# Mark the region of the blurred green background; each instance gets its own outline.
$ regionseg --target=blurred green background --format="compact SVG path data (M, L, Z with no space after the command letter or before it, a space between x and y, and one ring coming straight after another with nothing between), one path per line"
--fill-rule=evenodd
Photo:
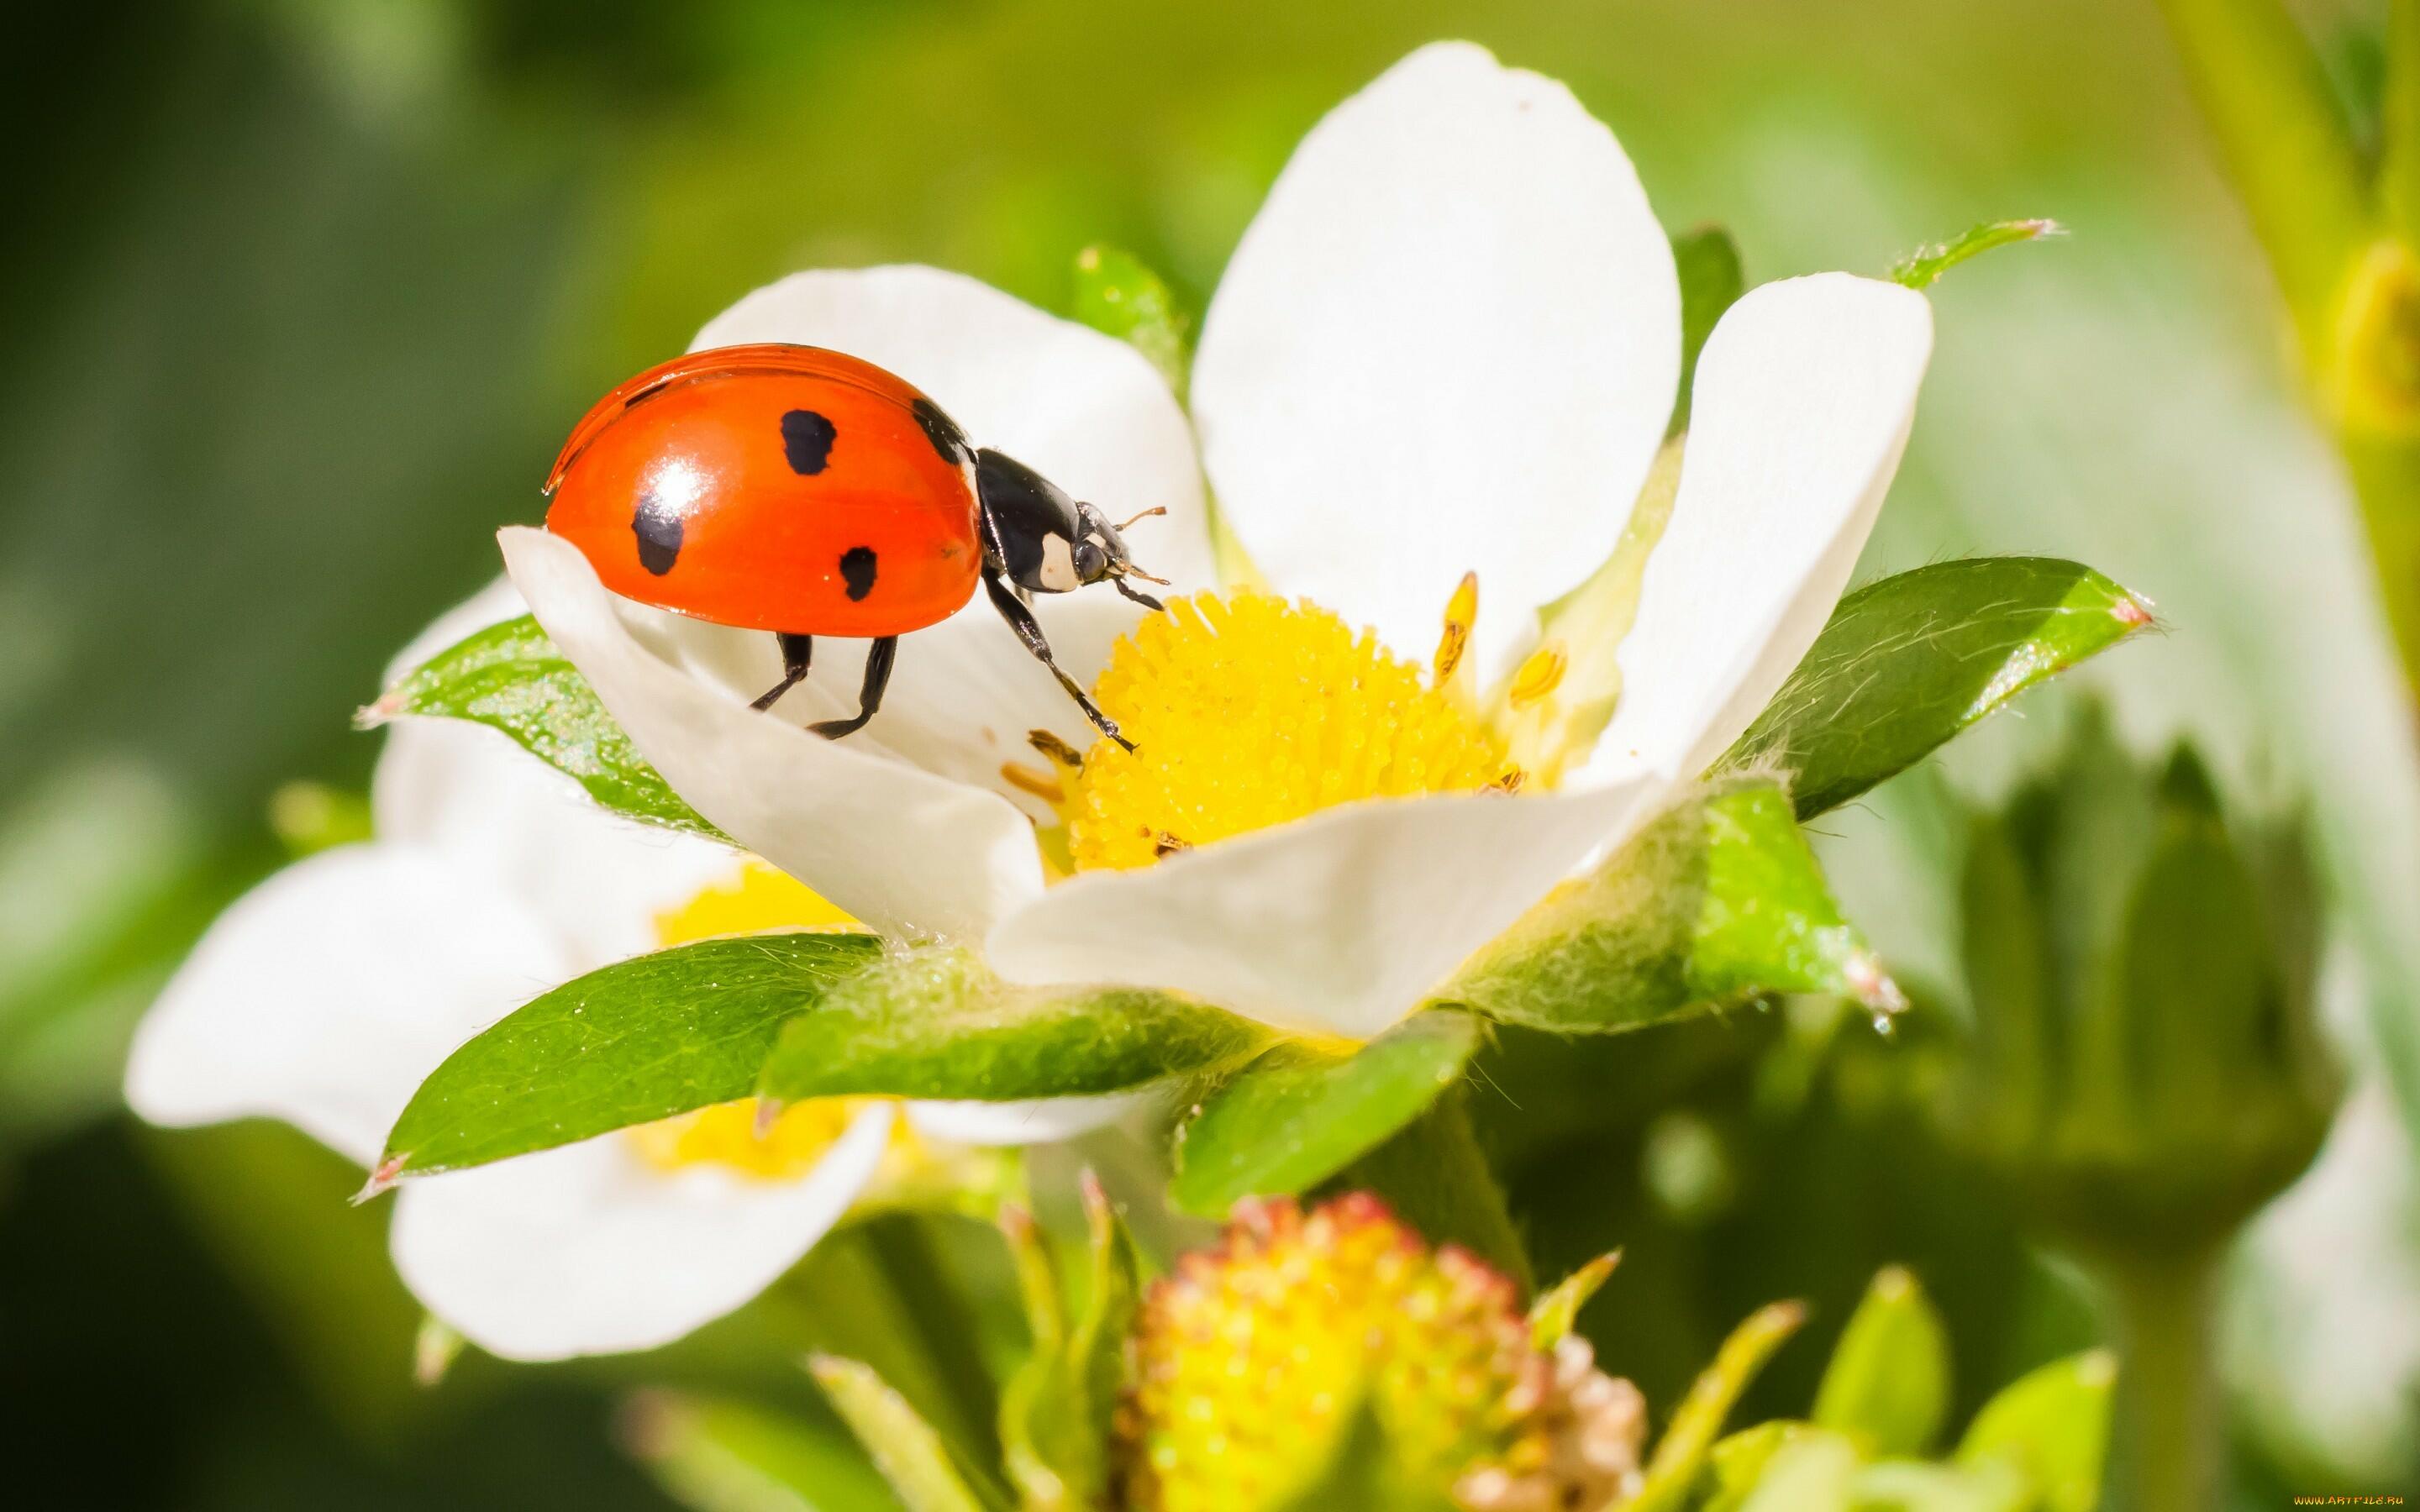
M2334 455L2300 417L2268 281L2186 106L2151 0L1693 0L1084 5L1039 0L158 0L143 7L23 5L0 56L0 127L13 169L0 259L0 1468L39 1507L647 1507L672 1504L629 1458L629 1383L673 1380L812 1411L785 1356L814 1331L817 1277L659 1360L513 1372L471 1361L433 1393L410 1383L413 1314L382 1260L382 1212L342 1205L355 1176L281 1128L157 1135L119 1109L116 1078L131 1025L204 921L284 856L267 818L271 792L298 777L359 790L376 749L346 723L407 636L496 572L492 528L531 518L558 438L597 391L671 352L737 294L797 267L927 260L1063 309L1076 252L1104 239L1139 253L1198 306L1290 147L1324 110L1424 39L1466 35L1568 83L1623 138L1668 226L1725 223L1759 280L1836 266L1877 273L1904 250L1989 218L2053 215L2073 235L1962 269L1936 292L1941 341L1911 452L1864 573L1985 550L2079 557L2156 600L2174 633L2093 671L2133 740L2197 733L2233 782L2311 798L2340 909L2330 1010L2358 1085L2320 1165L2266 1217L2238 1263L2226 1334L2241 1506L2317 1491L2413 1489L2420 1355L2420 764ZM1588 1320L1609 1360L1665 1402L1750 1305L1802 1294L1833 1327L1878 1263L1913 1262L1952 1317L1964 1399L2096 1334L2087 1300L1911 1133L1888 1044L1777 1016L1653 1030L1550 1071L1584 1078L1602 1114L1570 1129L1490 1120L1517 1194L1584 1216L1534 1233L1548 1274L1611 1241L1630 1257ZM1862 919L1913 980L1951 977L1931 772L1827 823L1829 856ZM1955 752L1951 779L1995 793L2059 725L2050 700ZM2375 7L2305 8L2355 111L2376 92ZM1821 1348L1802 1346L1766 1382L1776 1404L1802 1400Z

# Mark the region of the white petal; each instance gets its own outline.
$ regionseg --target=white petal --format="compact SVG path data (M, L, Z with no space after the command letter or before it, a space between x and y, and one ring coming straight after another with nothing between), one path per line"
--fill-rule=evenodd
M508 568L545 629L582 671L639 749L698 811L742 844L876 930L896 934L969 938L1043 887L1040 862L1029 822L1002 799L844 742L829 741L752 710L739 698L676 667L634 635L623 613L644 625L669 618L613 598L576 546L541 531L520 527L501 532Z
M1335 110L1303 141L1234 254L1206 319L1193 380L1193 407L1219 505L1271 583L1370 624L1399 652L1424 660L1435 648L1444 607L1465 570L1479 572L1482 602L1473 655L1484 682L1534 628L1533 610L1580 583L1612 550L1670 415L1679 375L1679 296L1669 244L1619 142L1556 81L1499 65L1481 47L1454 42L1422 48Z
M1509 925L1593 853L1621 840L1649 812L1661 785L1643 781L1602 789L1524 797L1460 794L1362 802L1172 856L1141 871L1079 874L1001 922L987 943L991 962L1005 980L1038 984L1112 983L1185 991L1281 1028L1369 1039L1405 1016L1468 955Z
M506 1359L536 1361L648 1349L668 1343L745 1304L783 1273L840 1220L878 1165L890 1132L892 1109L879 1103L861 1113L811 1173L801 1180L771 1182L709 1165L667 1171L652 1166L619 1134L405 1184L390 1233L394 1259L406 1285L430 1311L481 1348Z
M1624 678L1620 705L1589 765L1595 775L1644 764L1671 776L1693 777L1745 730L1812 643L1847 584L1906 443L1931 341L1931 306L1921 295L1895 285L1834 272L1761 285L1727 312L1702 352L1694 386L1692 420L1673 516L1645 571L1637 617L1618 656Z
M337 848L287 868L240 900L215 921L158 998L135 1037L125 1089L133 1110L155 1124L187 1126L252 1116L280 1117L366 1166L375 1161L387 1130L423 1077L466 1038L572 973L546 930L510 897L424 851L381 843Z
M741 858L728 846L617 817L590 799L577 782L520 748L502 733L458 719L407 717L391 724L372 782L373 811L380 839L426 846L511 893L550 928L581 971L658 948L658 915L688 901L705 887L737 876Z
M918 1134L929 1138L970 1146L1022 1146L1055 1142L1104 1127L1156 1101L1160 1094L1151 1089L1108 1095L1000 1102L912 1102L905 1104L906 1117Z
M1156 505L1169 514L1139 522L1128 539L1141 565L1185 591L1213 582L1198 465L1187 420L1156 371L1126 344L1042 312L970 278L923 266L799 272L751 294L705 327L696 347L773 340L842 349L891 369L931 394L980 444L1011 454L1119 519ZM1003 762L1037 766L1026 733L1045 727L1082 749L1094 734L1053 677L1023 649L981 592L951 621L905 640L883 711L866 732L886 748L940 774L999 792L1040 818L1048 809L1001 777ZM1106 662L1109 647L1143 611L1104 585L1063 595L1036 594L1035 611L1063 668L1088 687ZM854 710L862 647L834 643L829 656L819 644L814 681Z
M527 608L507 578L499 577L468 599L445 611L417 635L387 664L382 686L390 686L441 653L485 627L527 614Z

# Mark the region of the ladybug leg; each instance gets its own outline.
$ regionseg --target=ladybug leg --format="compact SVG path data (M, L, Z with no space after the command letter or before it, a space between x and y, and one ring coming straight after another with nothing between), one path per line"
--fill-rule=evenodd
M784 675L782 681L752 702L752 708L760 712L768 710L790 689L808 676L814 641L809 634L776 633L784 664Z
M1135 748L1122 733L1117 724L1101 710L1085 689L1059 666L1042 630L1030 607L1012 591L1002 578L987 567L984 575L985 587L993 604L1029 651L1038 660L1047 667L1101 733L1130 751Z
M863 728L879 708L895 661L898 637L891 636L874 640L868 649L861 692L861 709L852 718L823 721L809 726L814 733L836 740Z

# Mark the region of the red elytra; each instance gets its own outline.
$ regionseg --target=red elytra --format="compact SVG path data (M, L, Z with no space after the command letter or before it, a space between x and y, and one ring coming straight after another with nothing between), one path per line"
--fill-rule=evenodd
M573 431L549 480L548 529L578 545L613 593L717 624L780 632L872 638L909 632L944 620L971 599L983 564L974 453L930 398L886 370L834 351L768 344L696 352L641 373L602 398Z
M1106 735L1123 741L1114 724L1056 661L1031 608L1031 595L1107 581L1139 604L1160 607L1125 580L1137 576L1120 532L1103 515L1002 453L976 449L932 398L884 368L840 352L786 344L753 344L693 352L631 378L598 401L574 428L547 482L547 529L577 545L613 593L717 624L776 633L786 675L754 703L764 710L807 676L815 635L871 639L857 717L811 727L834 739L863 727L879 706L901 635L946 619L970 601L979 580L1011 628Z

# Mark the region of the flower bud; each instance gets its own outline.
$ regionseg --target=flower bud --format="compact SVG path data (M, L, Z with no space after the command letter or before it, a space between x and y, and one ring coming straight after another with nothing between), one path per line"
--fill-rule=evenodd
M2097 710L2084 713L2059 763L2000 814L1974 821L1963 882L1964 957L1974 1020L1962 1071L1945 1102L1944 1121L2057 1237L2088 1253L2126 1256L2199 1251L2218 1242L2293 1179L2317 1152L2338 1086L2314 1023L2316 882L2295 825L2230 825L2206 767L2182 745L2156 773L2142 768L2118 748Z

